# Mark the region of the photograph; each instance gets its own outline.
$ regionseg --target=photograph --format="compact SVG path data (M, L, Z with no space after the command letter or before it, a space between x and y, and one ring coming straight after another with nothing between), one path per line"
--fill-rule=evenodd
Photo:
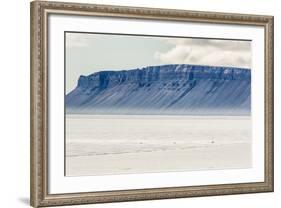
M251 105L251 87L252 41L241 39L226 39L187 37L180 37L132 34L97 33L70 31L65 31L64 35L65 65L65 100L65 176L84 176L192 171L236 169L247 169L252 167L252 128Z

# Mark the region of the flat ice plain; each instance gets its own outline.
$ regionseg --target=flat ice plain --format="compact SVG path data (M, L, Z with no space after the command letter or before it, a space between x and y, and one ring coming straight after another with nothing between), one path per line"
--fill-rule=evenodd
M234 169L251 168L252 162L252 137L251 116L188 116L134 115L84 115L66 114L66 161L66 176L100 175L113 174L145 173L158 172L203 170L222 169Z

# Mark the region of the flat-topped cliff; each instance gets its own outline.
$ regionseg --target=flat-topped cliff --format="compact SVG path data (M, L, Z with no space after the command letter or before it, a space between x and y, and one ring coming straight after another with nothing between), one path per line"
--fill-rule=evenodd
M228 67L220 67L182 64L176 65L149 66L143 68L118 71L100 71L87 76L80 75L76 88L65 96L66 113L118 114L200 114L223 115L250 114L251 98L251 69Z

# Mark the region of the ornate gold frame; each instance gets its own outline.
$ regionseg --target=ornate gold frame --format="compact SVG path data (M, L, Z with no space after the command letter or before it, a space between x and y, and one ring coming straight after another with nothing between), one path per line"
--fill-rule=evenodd
M62 205L73 205L95 203L161 199L203 196L235 194L265 192L273 192L273 81L273 16L268 16L206 12L191 11L128 7L101 5L70 3L35 1L31 3L31 205L35 207ZM264 182L214 185L162 188L134 190L95 192L67 194L48 194L48 161L47 157L48 147L48 96L47 35L47 18L49 14L65 14L78 15L101 16L154 19L209 23L216 23L246 25L256 25L264 27L265 31L265 95L265 150L265 177Z

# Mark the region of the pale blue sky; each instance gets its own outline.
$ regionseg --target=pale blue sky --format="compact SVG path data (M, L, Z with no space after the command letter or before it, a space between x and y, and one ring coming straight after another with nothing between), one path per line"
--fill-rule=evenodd
M66 94L76 87L78 79L80 75L88 75L98 71L107 70L122 70L138 68L154 65L173 64L192 64L213 65L228 66L245 67L250 68L251 62L251 41L214 40L208 39L184 38L169 38L145 36L116 35L104 34L75 33L66 32Z

